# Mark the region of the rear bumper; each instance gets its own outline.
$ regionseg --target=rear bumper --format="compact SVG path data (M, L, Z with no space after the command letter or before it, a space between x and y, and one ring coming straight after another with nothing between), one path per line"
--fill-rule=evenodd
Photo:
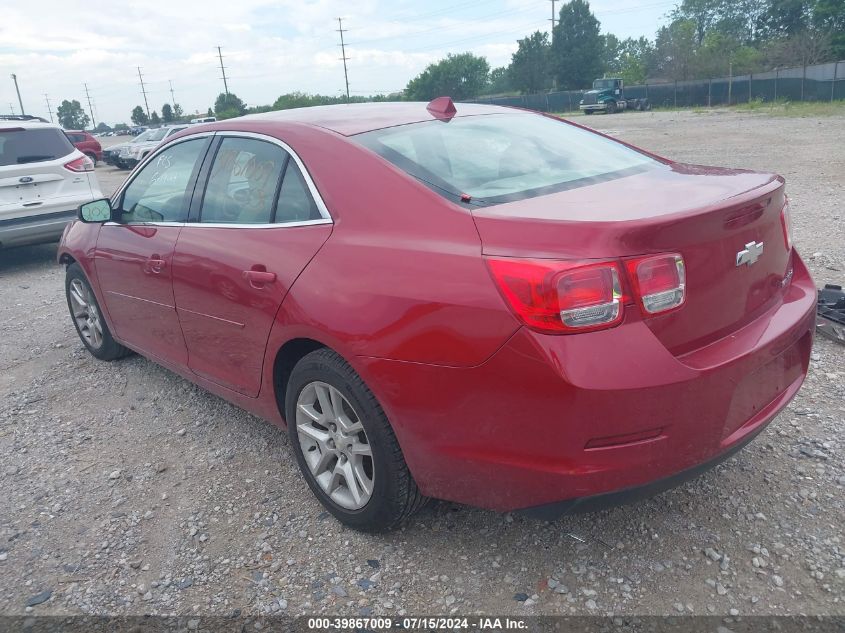
M723 339L683 356L672 356L642 321L634 318L613 329L575 336L545 336L522 328L482 365L468 369L358 358L364 378L374 389L393 424L410 469L425 495L503 511L529 509L554 503L552 513L572 511L664 489L694 475L746 443L766 426L799 390L808 368L815 318L815 287L796 253L793 279L781 301L758 319Z
M66 225L78 216L76 209L45 213L29 217L0 220L0 248L5 248L58 241L62 234Z

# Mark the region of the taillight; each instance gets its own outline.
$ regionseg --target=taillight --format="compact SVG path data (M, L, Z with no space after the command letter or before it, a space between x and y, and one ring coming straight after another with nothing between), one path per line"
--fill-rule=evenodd
M64 167L69 170L75 172L83 172L94 171L94 162L87 156L82 156L65 164Z
M660 313L677 308L682 305L685 299L686 283L684 260L679 254L664 254L626 260L626 266L635 291L646 314Z
M784 237L787 250L791 250L793 243L793 233L790 208L788 199L786 199L781 213L781 222L784 234Z
M486 262L501 293L519 319L532 328L547 333L575 333L611 327L621 322L623 315L623 300L620 283L620 270L617 262L577 262L507 258L486 258Z

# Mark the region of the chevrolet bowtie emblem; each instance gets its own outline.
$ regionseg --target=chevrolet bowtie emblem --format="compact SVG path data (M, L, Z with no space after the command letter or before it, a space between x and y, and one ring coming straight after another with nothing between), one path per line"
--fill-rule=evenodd
M745 244L744 249L736 253L736 266L738 267L744 265L751 266L759 259L763 252L764 248L763 242L756 242L752 241Z

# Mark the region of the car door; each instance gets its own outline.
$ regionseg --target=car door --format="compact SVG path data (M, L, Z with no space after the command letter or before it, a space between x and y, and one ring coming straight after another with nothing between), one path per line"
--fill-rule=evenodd
M173 266L175 303L188 349L189 367L200 376L246 395L257 396L260 388L264 355L270 329L284 297L297 277L331 233L331 219L310 178L298 158L282 143L272 138L251 134L221 133L210 151L215 155L207 174L203 196L192 208L192 218L181 232L175 249Z
M94 258L99 283L113 329L118 338L147 355L182 365L187 364L187 351L175 307L172 283L173 250L182 227L187 217L198 173L211 141L210 135L176 142L154 156L134 175L112 203L114 221L105 223L99 233Z

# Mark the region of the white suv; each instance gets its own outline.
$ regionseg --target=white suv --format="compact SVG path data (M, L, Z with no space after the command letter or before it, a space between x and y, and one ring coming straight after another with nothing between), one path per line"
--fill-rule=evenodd
M104 197L100 190L92 160L73 146L60 127L31 118L0 117L0 248L58 241L66 224L76 217L76 209L81 204Z

